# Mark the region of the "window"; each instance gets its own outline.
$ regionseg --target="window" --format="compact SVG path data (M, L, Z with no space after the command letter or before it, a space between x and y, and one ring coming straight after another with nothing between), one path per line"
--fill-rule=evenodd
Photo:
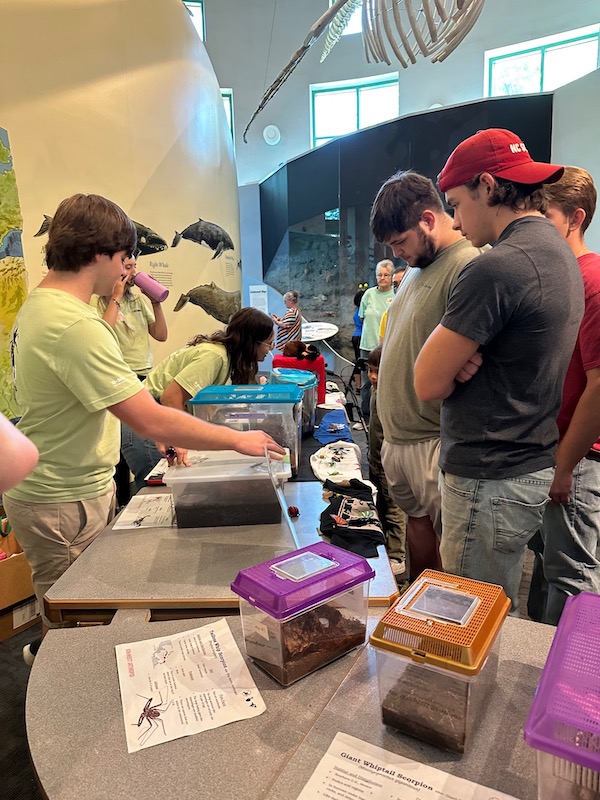
M184 0L184 4L188 10L192 19L192 21L202 41L205 41L205 28L204 21L203 4L202 0Z
M398 73L370 79L311 85L311 135L312 147L319 146L338 136L353 132L397 117L399 112L399 92Z
M221 89L221 94L224 106L228 124L229 128L231 132L232 138L234 138L234 129L233 106L233 93L232 89Z
M543 38L485 52L485 77L484 96L496 96L551 91L597 69L599 65L599 55L600 25L595 25Z
M354 10L342 34L342 35L362 33L362 3L360 3L358 7ZM333 5L336 0L329 0L329 6Z

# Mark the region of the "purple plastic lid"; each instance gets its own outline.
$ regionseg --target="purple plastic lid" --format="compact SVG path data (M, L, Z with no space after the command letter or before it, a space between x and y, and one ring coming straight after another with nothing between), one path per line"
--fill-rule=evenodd
M567 599L524 730L525 740L530 746L596 771L600 771L600 624L600 596L588 593L582 593Z
M319 542L240 571L231 585L232 591L276 619L283 619L300 613L321 603L334 596L374 577L375 573L365 558L324 542Z

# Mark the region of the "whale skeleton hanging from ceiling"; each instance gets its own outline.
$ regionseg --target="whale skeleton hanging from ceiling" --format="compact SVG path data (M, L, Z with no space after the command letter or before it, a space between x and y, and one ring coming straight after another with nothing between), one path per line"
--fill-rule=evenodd
M337 0L311 27L302 45L291 57L264 94L243 133L243 140L247 143L247 133L256 116L261 112L291 74L309 49L329 27L321 59L323 61L340 38L354 11L362 4L362 36L367 62L392 64L391 58L395 58L403 68L415 63L418 55L430 58L433 63L441 62L453 52L473 27L481 12L485 0Z

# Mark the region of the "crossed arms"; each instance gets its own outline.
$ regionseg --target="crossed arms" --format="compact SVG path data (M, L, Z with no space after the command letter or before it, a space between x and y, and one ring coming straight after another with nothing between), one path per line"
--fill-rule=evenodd
M482 357L478 350L480 344L439 324L426 340L417 358L414 368L414 386L417 396L424 401L442 400L451 395L456 386L456 382L464 383L472 378L482 364Z

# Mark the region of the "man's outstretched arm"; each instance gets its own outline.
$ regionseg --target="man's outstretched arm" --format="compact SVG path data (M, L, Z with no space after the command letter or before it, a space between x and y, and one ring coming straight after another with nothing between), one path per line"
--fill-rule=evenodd
M482 362L481 355L477 352L480 344L439 324L430 335L421 350L414 365L414 386L417 396L423 401L442 400L449 396L455 389L456 381L463 382L470 379L477 371Z

